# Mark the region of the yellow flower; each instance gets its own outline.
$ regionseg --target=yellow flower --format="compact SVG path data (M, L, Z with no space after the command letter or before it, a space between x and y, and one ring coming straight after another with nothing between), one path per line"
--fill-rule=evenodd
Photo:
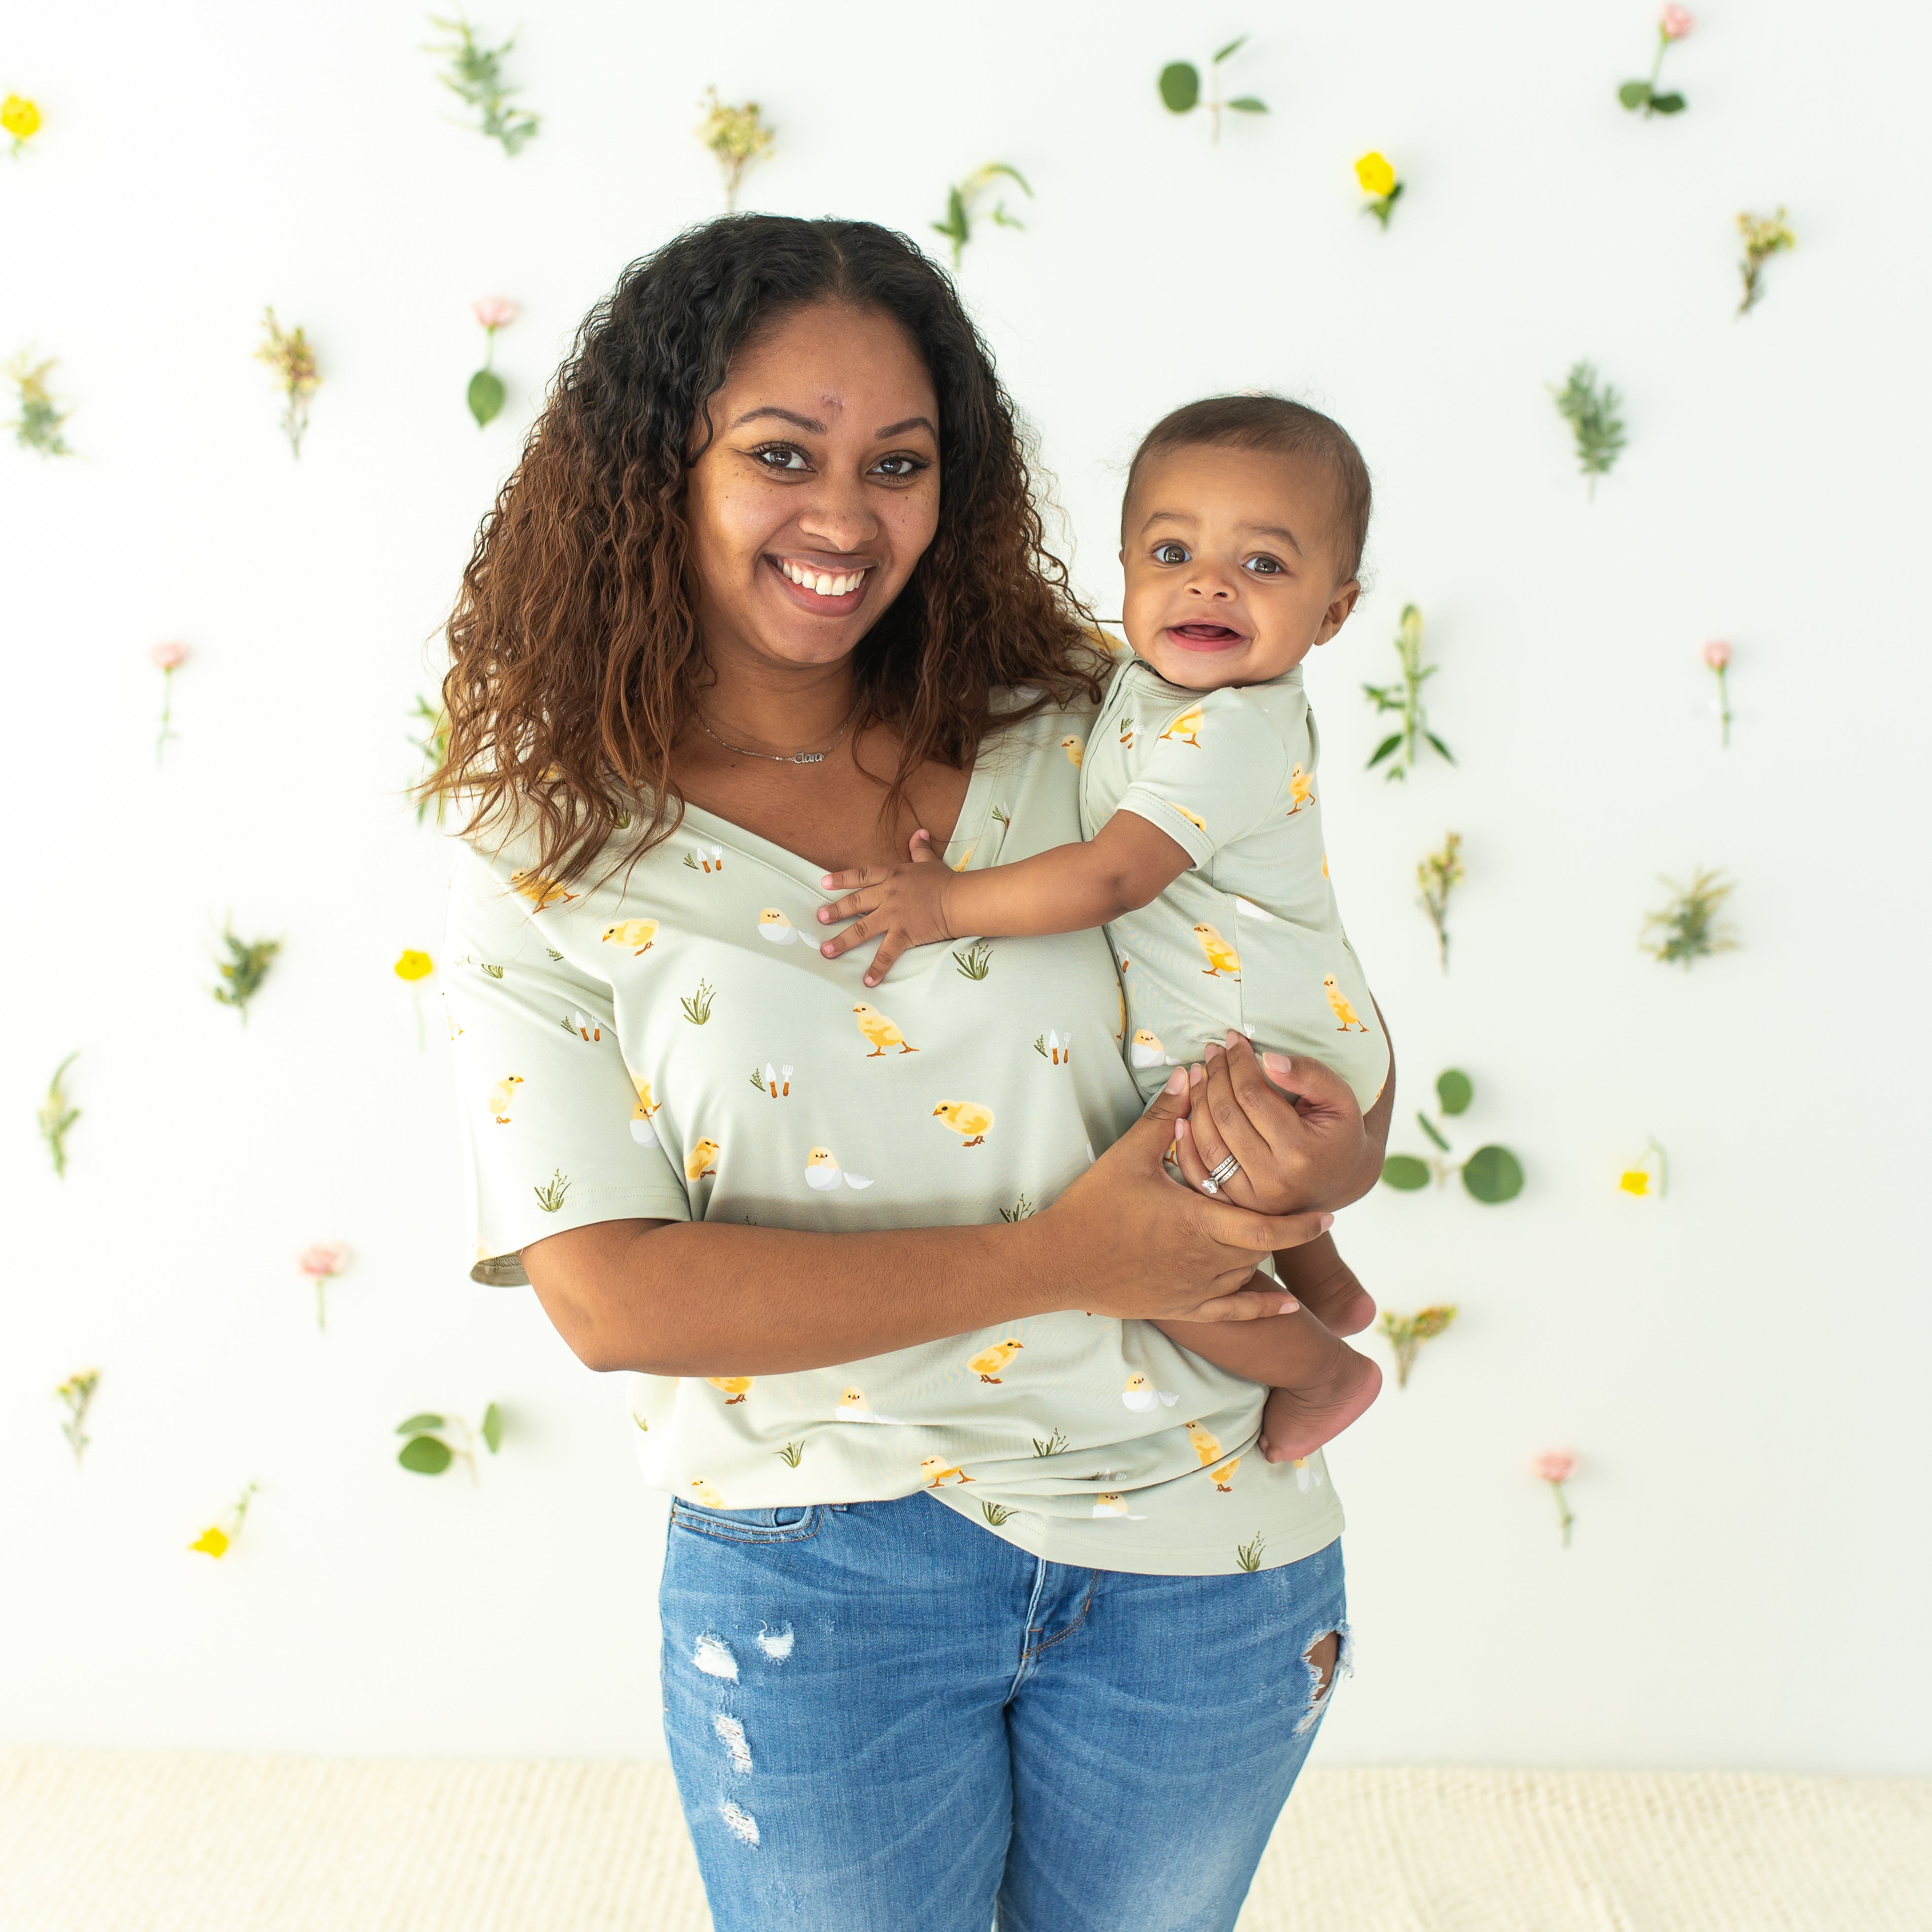
M38 130L41 124L41 116L36 104L32 100L9 93L0 104L0 128L14 138L16 143L24 141Z
M429 975L434 970L434 963L430 956L422 951L405 949L397 961L393 969L398 976L408 982L418 981Z
M1652 1177L1646 1170L1628 1170L1622 1174L1618 1184L1621 1190L1634 1196L1646 1196L1650 1192Z
M1371 151L1361 156L1354 164L1358 178L1364 190L1375 196L1388 196L1396 187L1397 177L1391 164L1378 151Z
M191 1551L205 1553L216 1559L224 1556L230 1546L230 1540L228 1535L218 1527L209 1526L195 1541L187 1547Z

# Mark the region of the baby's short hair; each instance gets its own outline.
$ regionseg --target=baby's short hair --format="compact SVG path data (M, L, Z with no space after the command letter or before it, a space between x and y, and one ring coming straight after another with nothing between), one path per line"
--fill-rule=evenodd
M1267 392L1202 398L1171 412L1148 432L1132 458L1123 501L1124 514L1141 466L1148 458L1167 450L1193 446L1219 446L1263 450L1286 457L1313 456L1327 466L1336 487L1334 532L1343 580L1358 574L1372 507L1371 483L1366 466L1353 438L1334 419L1308 406Z

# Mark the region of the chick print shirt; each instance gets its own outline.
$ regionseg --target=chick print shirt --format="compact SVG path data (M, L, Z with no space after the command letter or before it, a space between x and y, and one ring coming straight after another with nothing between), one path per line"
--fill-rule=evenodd
M615 1218L696 1220L833 1232L1014 1222L1047 1207L1142 1111L1122 1052L1125 1005L1101 932L915 948L875 990L862 984L868 947L828 961L818 952L820 867L724 820L691 808L675 834L600 884L615 851L566 888L537 874L530 849L513 838L488 854L458 844L444 974L467 1178L474 1280L522 1284L519 1248L555 1232ZM1183 1350L1148 1323L1084 1314L1076 1308L806 1372L633 1378L632 1433L650 1481L704 1508L730 1509L890 1499L922 1490L1004 1539L1048 1560L1127 1571L1201 1575L1286 1564L1326 1546L1342 1521L1322 1460L1271 1466L1253 1453L1264 1390ZM958 870L1024 856L1079 837L1077 750L1094 718L1090 709L1049 711L992 734L977 759L946 861ZM768 1288L809 1308L817 1285L804 1273Z
M1174 1065L1199 1060L1204 1046L1236 1028L1262 1047L1316 1058L1346 1078L1365 1113L1382 1090L1390 1053L1362 970L1344 932L1328 874L1315 784L1319 744L1298 667L1268 683L1195 692L1167 682L1141 659L1129 657L1116 672L1082 761L1081 813L1083 835L1090 838L1116 810L1129 810L1155 825L1184 849L1192 862L1154 902L1106 927L1126 997L1129 1062L1144 1097L1158 1092Z

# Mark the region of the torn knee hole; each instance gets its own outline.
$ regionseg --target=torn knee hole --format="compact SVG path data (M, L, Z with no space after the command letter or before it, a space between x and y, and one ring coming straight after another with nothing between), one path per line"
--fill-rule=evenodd
M1331 1687L1340 1652L1341 1638L1339 1630L1332 1630L1310 1645L1303 1654L1314 1679L1311 1701L1318 1702L1325 1697Z

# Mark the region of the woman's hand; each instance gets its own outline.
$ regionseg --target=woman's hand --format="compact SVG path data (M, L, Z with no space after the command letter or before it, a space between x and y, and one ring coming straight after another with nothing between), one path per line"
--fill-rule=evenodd
M1230 1031L1224 1048L1208 1047L1205 1065L1190 1068L1191 1108L1174 1132L1178 1166L1191 1186L1244 1207L1264 1212L1297 1212L1313 1208L1336 1210L1366 1193L1378 1180L1395 1090L1393 1058L1382 1094L1365 1120L1346 1082L1316 1060L1267 1052L1258 1058L1250 1041ZM1208 1175L1230 1154L1239 1162L1238 1170L1216 1186L1210 1186Z
M1049 1280L1075 1282L1084 1311L1120 1318L1211 1322L1253 1319L1294 1311L1298 1304L1254 1272L1264 1254L1314 1240L1331 1224L1332 1215L1312 1212L1286 1216L1264 1215L1177 1186L1163 1168L1163 1156L1184 1121L1189 1098L1184 1073L1178 1070L1142 1118L1046 1209L1023 1225L1045 1246L1040 1263Z
M933 848L929 832L922 828L910 840L910 862L902 866L859 868L827 874L820 879L823 889L843 891L846 896L817 912L821 924L848 920L856 922L819 945L822 956L833 958L871 937L881 940L862 980L867 988L878 986L902 954L910 946L952 940L956 937L944 917L946 890L956 878Z

